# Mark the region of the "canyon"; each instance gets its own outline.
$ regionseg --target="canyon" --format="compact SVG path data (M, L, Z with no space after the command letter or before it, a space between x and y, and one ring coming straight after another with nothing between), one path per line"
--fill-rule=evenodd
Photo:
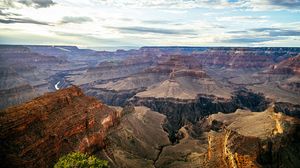
M109 51L97 51L89 49L80 49L74 46L0 45L0 91L1 163L7 167L52 167L59 157L73 151L85 152L109 161L110 167L277 167L297 167L300 162L299 120L300 116L300 48L284 47L167 47L142 47L138 49Z

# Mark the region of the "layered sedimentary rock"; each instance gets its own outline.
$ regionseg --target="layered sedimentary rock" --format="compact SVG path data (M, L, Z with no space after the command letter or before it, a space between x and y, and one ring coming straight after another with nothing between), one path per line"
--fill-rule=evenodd
M228 98L231 94L231 89L220 86L203 71L202 66L199 60L194 57L188 56L174 55L169 56L164 56L161 61L157 65L146 70L148 72L155 72L158 76L162 73L167 73L167 79L148 87L146 91L139 93L135 96L140 97L170 98L189 99L195 99L198 94L214 94L219 97L223 97Z
M85 96L79 88L74 86L70 88L61 90L54 93L48 93L29 102L24 104L6 109L0 112L0 134L1 166L6 167L51 167L57 161L59 157L69 152L76 150L89 153L98 149L104 146L104 138L109 128L115 124L120 116L120 112L110 108L99 102L94 98Z
M28 47L22 46L0 46L0 90L1 94L0 105L0 109L13 105L19 104L30 100L44 93L45 92L49 91L48 86L47 78L54 73L51 69L57 66L65 64L67 61L63 59L58 58L54 56L44 55L37 53L31 51Z
M258 95L245 91L237 92L231 101L218 99L214 97L209 98L199 97L198 101L190 100L183 102L175 99L171 102L162 101L158 99L146 100L149 104L143 103L162 114L141 106L137 107L128 106L121 111L110 108L100 103L96 99L84 96L81 90L77 87L67 88L54 93L50 93L20 106L6 109L0 113L1 129L1 161L5 167L47 167L53 165L61 155L76 150L92 153L96 151L97 156L110 162L111 167L259 167L263 166L270 167L296 167L300 159L298 155L300 148L298 131L300 126L299 120L280 113L275 113L276 108L269 108L263 112L252 112L248 110L234 110L241 107L250 109L254 111L262 111L268 104L262 95ZM223 111L227 113L235 112L230 114L221 113L209 115L218 111Z
M299 164L300 158L298 153L300 148L299 134L298 133L300 124L298 119L286 116L281 113L275 113L273 108L268 108L266 111L257 113L258 112L252 112L240 110L232 114L214 114L208 118L211 128L213 128L208 135L209 144L208 149L209 166L224 167L295 167Z
M244 87L256 92L262 92L269 98L275 101L295 104L299 104L299 78L297 74L298 62L300 48L267 48L225 47L143 47L139 49L129 50L103 51L97 51L86 49L80 49L75 46L4 46L0 47L1 64L1 68L10 68L24 81L22 85L29 84L38 95L40 95L45 92L52 91L70 86L72 84L80 85L88 95L92 95L109 104L114 105L125 105L127 101L135 95L142 97L146 97L195 99L198 94L206 95L211 94L220 97L227 98L231 96L233 91ZM34 96L28 96L22 97L22 95L33 95L24 90L20 95L12 93L2 97L12 100L12 104L2 103L5 107L25 101L34 98ZM274 67L280 74L270 73L266 73ZM13 101L10 95L15 95L16 101ZM15 80L12 74L12 80Z
M136 73L141 71L145 69L152 64L152 61L148 59L140 59L142 60L134 59L126 59L128 60L120 61L108 61L102 62L98 65L94 67L88 68L86 72L81 76L75 76L70 79L73 80L75 84L84 84L89 83L100 80L100 81L103 80L116 79L128 76Z
M299 56L300 48L254 48L232 47L144 47L135 50L99 51L78 48L74 46L0 46L0 108L22 103L46 92L60 90L56 93L51 93L19 106L12 107L0 112L1 130L1 162L4 166L35 167L51 167L60 156L74 150L97 154L101 158L107 159L112 167L256 167L297 167L299 161L298 120L300 112L299 101ZM126 107L122 110L115 110L97 102L96 98L110 105L116 105ZM75 87L63 90L72 84L78 84L83 91ZM267 109L272 101L275 109ZM84 96L82 92L94 98ZM119 121L120 114L125 114Z
M253 111L261 111L265 110L268 106L269 102L262 94L257 94L250 92L246 90L242 90L235 92L233 97L227 99L221 98L214 96L204 95L200 95L194 99L185 99L163 98L153 98L145 97L147 98L135 97L129 101L136 105L148 107L154 111L160 112L166 116L168 120L165 124L166 129L169 134L170 141L175 142L177 141L176 134L181 127L188 123L194 124L200 119L211 114L219 112L229 113L234 112L237 108L249 109Z
M156 112L152 111L148 108L141 106L137 107L132 107L124 117L120 120L120 124L116 127L112 128L107 136L105 149L98 153L100 156L105 158L110 161L112 167L153 167L160 154L161 150L163 147L171 144L168 138L168 134L164 131L162 126L165 121L165 116Z
M297 56L289 58L277 64L272 66L269 72L269 73L274 74L292 75L296 75L294 74L300 75L300 55L297 55Z
M174 168L179 167L234 167L238 168L251 167L297 167L300 160L298 153L300 149L299 133L300 124L299 120L285 115L281 113L275 113L273 106L262 112L253 112L246 110L238 110L234 113L226 114L220 113L211 115L198 121L194 124L188 123L181 127L176 135L178 139L177 143L172 143L168 141L167 134L163 131L166 117L145 107L140 106L130 109L121 120L119 125L112 128L107 136L105 148L97 153L101 158L105 158L110 161L112 167L154 167Z

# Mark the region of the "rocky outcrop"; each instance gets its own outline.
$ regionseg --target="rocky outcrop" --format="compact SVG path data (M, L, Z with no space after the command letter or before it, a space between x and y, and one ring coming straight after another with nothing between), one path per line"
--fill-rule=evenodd
M212 95L198 95L198 98L194 99L188 99L160 98L147 98L135 97L129 101L133 104L145 106L153 110L161 113L167 116L167 122L165 126L169 133L170 139L173 143L177 141L176 136L177 131L183 126L189 122L196 123L200 119L211 114L219 112L229 113L234 111L239 108L250 109L253 111L262 111L267 108L269 103L263 95L250 92L246 90L241 90L237 92L232 98L228 99L219 98Z
M114 62L106 61L102 62L98 65L97 66L88 68L86 72L81 76L78 78L72 78L73 82L78 85L80 85L95 82L93 81L115 79L125 77L142 71L148 67L152 64L151 60L144 59L140 60L136 58L137 59L130 59L122 61L118 61Z
M274 74L293 75L300 75L300 55L297 55L297 56L289 58L279 63L272 66L271 67L269 71L269 73Z
M114 106L125 106L128 102L129 99L142 90L144 90L144 88L128 90L123 90L119 91L103 89L99 88L89 88L86 90L86 94L90 96L92 96L102 101L103 103L108 104Z
M34 52L31 51L29 47L23 46L18 46L0 45L0 90L2 97L0 101L0 109L26 102L44 93L49 91L48 87L47 78L53 73L57 73L54 69L59 67L68 63L65 59L61 58L51 55L45 55Z
M148 108L142 106L138 106L130 109L126 115L121 119L119 125L111 129L108 134L106 140L106 148L97 153L103 158L105 158L111 162L111 166L116 168L123 167L133 168L144 167L154 167L155 163L158 158L163 147L171 144L168 139L168 135L163 129L162 125L165 121L165 116L156 112L152 111Z
M165 76L165 78L159 78L162 80L156 83L149 85L145 91L141 92L136 95L138 97L166 98L189 99L195 99L199 93L204 95L211 94L216 95L216 97L230 98L231 94L231 89L227 87L223 87L220 83L218 83L208 76L206 72L202 69L202 65L200 60L196 58L191 56L177 55L163 55L158 61L157 65L151 67L145 70L146 73L150 73L155 74L157 78ZM145 75L145 73L141 73L140 75ZM149 82L154 80L148 79Z
M245 48L241 47L231 48L229 47L225 48L219 47L221 48L216 48L212 47L200 53L194 54L197 58L201 59L201 61L204 65L211 66L218 66L236 69L259 68L267 67L275 63L280 61L282 59L289 57L289 55L297 55L297 49L293 51L293 48Z
M107 144L104 149L97 152L97 155L110 161L111 167L120 167L129 168L141 167L158 168L162 167L166 168L193 167L215 167L234 168L257 167L297 167L300 158L298 154L300 147L299 134L298 134L300 123L299 119L287 116L281 113L275 113L273 106L262 112L252 112L248 110L238 110L230 114L219 113L210 115L193 123L187 123L179 129L176 135L178 139L177 143L172 143L168 141L167 134L163 130L163 125L165 122L165 116L142 106L129 109L124 117L120 120L120 124L110 130L105 142Z
M300 147L299 135L298 133L300 124L299 120L280 113L275 113L273 108L269 108L263 112L252 112L245 110L238 110L234 113L226 114L220 113L212 115L194 125L188 124L181 128L178 133L181 138L178 143L164 147L156 164L156 167L172 168L176 167L215 167L234 168L257 167L297 167L300 158L298 154Z
M280 113L275 113L273 108L268 108L266 111L257 113L257 112L242 111L240 110L231 114L220 114L222 113L215 114L209 117L210 125L214 127L214 131L209 131L209 138L211 146L207 149L211 152L209 157L215 162L209 162L209 165L224 165L221 167L296 167L300 160L298 153L300 148L299 134L298 133L300 124L298 119L286 116ZM213 144L220 144L220 148L215 148Z
M54 93L48 93L31 101L18 106L12 107L4 110L0 112L0 134L1 166L6 167L51 167L57 161L59 157L69 152L77 150L89 153L104 146L104 138L109 128L115 124L120 116L120 113L99 102L94 98L85 96L81 90L74 86L70 88L61 90Z
M300 118L300 105L288 103L286 102L276 102L275 105L275 111L277 112L281 112L287 115L295 117Z

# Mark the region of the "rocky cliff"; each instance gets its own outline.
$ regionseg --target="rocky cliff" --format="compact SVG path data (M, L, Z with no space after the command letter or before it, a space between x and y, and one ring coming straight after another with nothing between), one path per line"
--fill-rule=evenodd
M119 125L111 129L107 135L105 143L107 144L104 149L98 151L97 155L110 161L111 167L115 167L136 168L140 167L153 168L208 167L240 168L251 167L283 167L296 168L300 160L298 153L300 150L299 132L300 120L280 113L276 113L273 106L262 112L254 112L239 109L230 114L218 113L199 120L193 124L189 123L184 124L179 130L177 134L178 141L175 143L168 141L167 134L164 130L164 125L167 118L163 115L142 106L138 106L130 109L120 121Z
M156 111L166 115L167 121L165 124L165 128L169 133L170 141L175 142L177 141L176 134L181 127L188 123L194 124L200 119L212 114L219 112L230 113L234 112L237 108L249 109L253 111L261 111L265 110L270 102L261 94L257 94L250 92L246 90L241 90L234 93L232 97L227 99L221 98L211 95L200 95L195 99L187 99L165 98L157 98L145 97L147 98L135 97L130 99L130 103L140 106L144 106L148 107L154 111Z
M1 166L6 167L51 167L57 161L59 157L69 152L76 150L86 152L92 152L104 146L104 138L109 128L115 124L120 116L120 113L99 102L94 98L85 96L81 90L74 86L70 88L61 90L54 93L48 93L31 101L18 106L11 107L0 112L0 134Z
M298 154L300 147L299 135L298 133L300 124L298 119L286 116L281 113L275 113L273 108L271 107L263 112L252 112L239 110L231 114L223 114L219 113L213 115L208 118L212 130L208 133L208 153L209 164L210 166L235 167L297 167L300 160L299 154Z

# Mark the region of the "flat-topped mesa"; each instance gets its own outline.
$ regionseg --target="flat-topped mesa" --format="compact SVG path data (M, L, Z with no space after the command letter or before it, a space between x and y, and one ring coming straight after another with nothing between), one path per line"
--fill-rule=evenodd
M202 66L200 62L195 57L184 55L164 55L158 60L157 64L149 68L144 71L146 73L151 73L166 74L170 74L170 76L175 77L174 75L182 76L186 75L189 76L198 76L202 77L206 75L204 73L202 70Z
M109 127L115 124L120 116L120 112L118 112L101 103L94 98L85 96L79 87L73 86L53 93L48 93L31 101L18 106L8 108L0 112L0 140L1 164L5 167L51 167L57 161L59 157L69 152L78 150L89 153L98 148L104 147L104 138Z
M187 70L183 69L185 70L180 70L173 73L173 74L174 79L176 77L181 77L188 76L198 78L208 78L208 76L204 71L198 70L189 70L189 69Z
M144 91L136 94L137 97L144 97L167 98L192 99L196 98L197 94L210 94L215 93L222 97L223 96L227 98L231 96L231 90L218 85L212 78L210 78L202 68L201 62L196 58L192 56L180 55L163 55L158 62L158 64L146 70L147 73L156 73L162 75L166 75L167 79L165 79L156 84L149 87Z
M175 66L180 66L185 67L190 69L193 68L201 68L202 66L201 61L196 58L196 57L188 55L176 54L178 55L163 55L160 59L158 63L158 65L169 65L174 67Z

